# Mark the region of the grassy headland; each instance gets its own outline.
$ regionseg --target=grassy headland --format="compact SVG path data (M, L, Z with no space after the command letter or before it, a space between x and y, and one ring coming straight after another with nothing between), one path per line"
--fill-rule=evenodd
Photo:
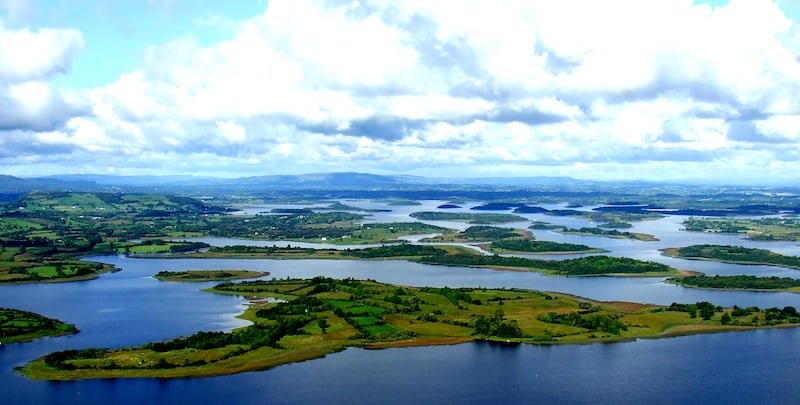
M58 336L77 333L78 331L75 326L31 312L7 308L0 308L0 343L24 342L43 337L52 336Z

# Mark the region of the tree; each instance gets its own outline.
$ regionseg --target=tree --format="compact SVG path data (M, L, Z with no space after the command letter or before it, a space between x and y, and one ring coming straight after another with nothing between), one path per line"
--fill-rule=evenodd
M731 321L731 316L726 312L721 316L720 321L722 325L726 325L730 323Z
M781 315L784 317L795 317L799 316L797 311L794 307L790 306L785 306L781 311Z

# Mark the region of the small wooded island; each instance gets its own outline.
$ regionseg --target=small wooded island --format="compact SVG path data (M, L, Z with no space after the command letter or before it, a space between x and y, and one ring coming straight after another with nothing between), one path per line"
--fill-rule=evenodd
M765 249L749 248L740 246L718 245L705 245L695 245L679 248L670 248L662 250L662 254L672 257L677 257L692 260L702 260L715 261L727 263L740 264L770 265L791 268L800 269L800 257L783 255Z
M683 277L671 278L664 281L668 283L680 285L686 287L706 289L731 290L766 291L778 291L800 293L800 280L786 277L758 277L750 275L718 276L695 275Z
M69 350L52 353L30 363L21 370L26 376L36 379L61 380L100 378L166 378L222 375L263 369L322 356L352 346L371 348L417 345L451 344L481 339L502 341L510 344L523 343L558 344L621 341L640 338L799 325L800 317L794 308L724 308L705 302L664 306L616 302L598 302L564 294L515 289L450 288L416 288L350 279L339 280L323 277L309 279L259 280L220 284L209 290L216 293L278 298L281 302L251 306L242 316L254 324L229 332L199 332L191 336L124 349L99 349Z
M153 277L160 280L165 281L194 282L217 281L223 281L244 279L255 278L269 275L269 272L262 272L246 270L188 270L186 271L161 271L155 274Z
M619 231L615 229L603 229L599 227L583 227L578 229L570 228L563 228L560 233L585 236L598 236L617 239L627 239L645 241L655 241L659 240L655 236L648 234L624 231Z
M581 244L566 243L547 241L543 241L520 239L506 239L492 242L486 245L480 245L484 248L496 253L512 253L553 254L599 253L606 252L606 250L594 248Z
M58 320L45 317L36 313L16 309L6 308L0 308L0 343L25 342L39 338L50 336L58 336L77 333L78 331L74 325L65 323Z

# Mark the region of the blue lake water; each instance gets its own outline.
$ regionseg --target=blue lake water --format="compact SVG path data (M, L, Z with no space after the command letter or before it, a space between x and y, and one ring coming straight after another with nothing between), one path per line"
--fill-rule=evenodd
M0 286L0 306L30 310L73 323L82 331L77 335L43 339L23 344L8 344L0 348L0 403L205 403L216 402L249 403L533 403L797 403L800 399L793 384L800 373L800 329L783 329L714 334L610 344L563 346L504 345L483 342L446 346L376 350L350 349L319 359L277 367L269 370L215 378L167 380L123 379L64 382L29 381L12 370L30 360L56 350L96 347L123 347L185 335L201 330L229 330L247 323L234 317L245 309L243 298L200 292L212 283L193 284L161 282L150 277L161 270L208 269L248 269L271 272L270 277L308 277L319 275L376 279L385 282L418 286L513 287L565 292L601 300L621 300L662 304L707 300L716 304L767 307L800 306L800 294L692 290L662 283L660 278L582 278L548 277L533 273L505 272L466 268L429 266L399 261L383 261L144 259L111 256L92 258L116 265L123 270L80 283ZM637 224L634 230L658 235L660 242L643 242L562 235L546 231L536 231L537 238L583 243L609 250L611 254L664 262L682 268L717 274L800 275L799 271L765 266L742 266L664 258L657 249L699 243L735 244L767 248L793 255L798 251L795 243L763 243L744 241L737 235L694 234L680 231L680 219L671 217ZM376 215L378 220L407 220L407 213L423 209L414 206ZM525 218L556 221L561 219L531 214ZM434 209L436 202L427 202L424 209ZM369 208L380 207L378 203L361 203Z

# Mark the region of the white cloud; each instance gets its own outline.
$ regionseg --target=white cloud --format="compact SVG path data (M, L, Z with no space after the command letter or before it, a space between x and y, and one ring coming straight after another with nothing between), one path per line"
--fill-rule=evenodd
M241 143L246 140L246 136L245 129L239 125L234 122L228 121L217 121L216 124L218 133L223 137L225 141L232 143Z
M49 78L57 73L66 73L69 69L72 58L83 49L84 44L81 33L71 29L43 29L36 31L25 29L16 30L6 28L0 20L0 81L6 82L19 82Z
M36 31L25 29L8 29L0 19L0 131L24 130L41 131L50 131L73 116L82 113L84 109L82 97L57 91L47 82L56 75L68 72L72 60L83 47L83 39L79 32L69 29L43 29ZM17 3L11 2L5 5L10 7Z
M523 173L526 168L600 175L599 163L607 164L609 176L633 174L628 165L641 165L657 176L656 165L704 164L715 167L731 163L757 165L769 157L782 159L784 169L799 162L773 145L799 141L800 66L794 41L797 25L769 0L733 0L723 8L696 4L691 0L620 0L601 2L586 0L503 2L477 0L470 3L440 1L364 2L344 4L276 0L261 14L239 23L219 16L196 22L196 26L223 25L229 38L204 47L191 35L147 48L141 70L121 73L116 83L87 92L94 115L73 118L59 131L44 127L40 142L115 155L144 156L142 166L160 167L155 161L181 152L204 158L192 170L214 171L232 164L251 175L254 166L273 171L303 165L310 173L321 167L364 170L386 167L423 174L447 167L479 174L483 171ZM80 34L69 30L10 31L0 26L0 38L30 38L31 47L0 46L0 77L8 81L0 92L33 118L59 98L44 80L67 69L74 54L84 46Z
M773 116L765 120L757 121L754 126L764 135L771 139L778 141L791 142L796 142L800 141L800 115L789 115L785 116Z

